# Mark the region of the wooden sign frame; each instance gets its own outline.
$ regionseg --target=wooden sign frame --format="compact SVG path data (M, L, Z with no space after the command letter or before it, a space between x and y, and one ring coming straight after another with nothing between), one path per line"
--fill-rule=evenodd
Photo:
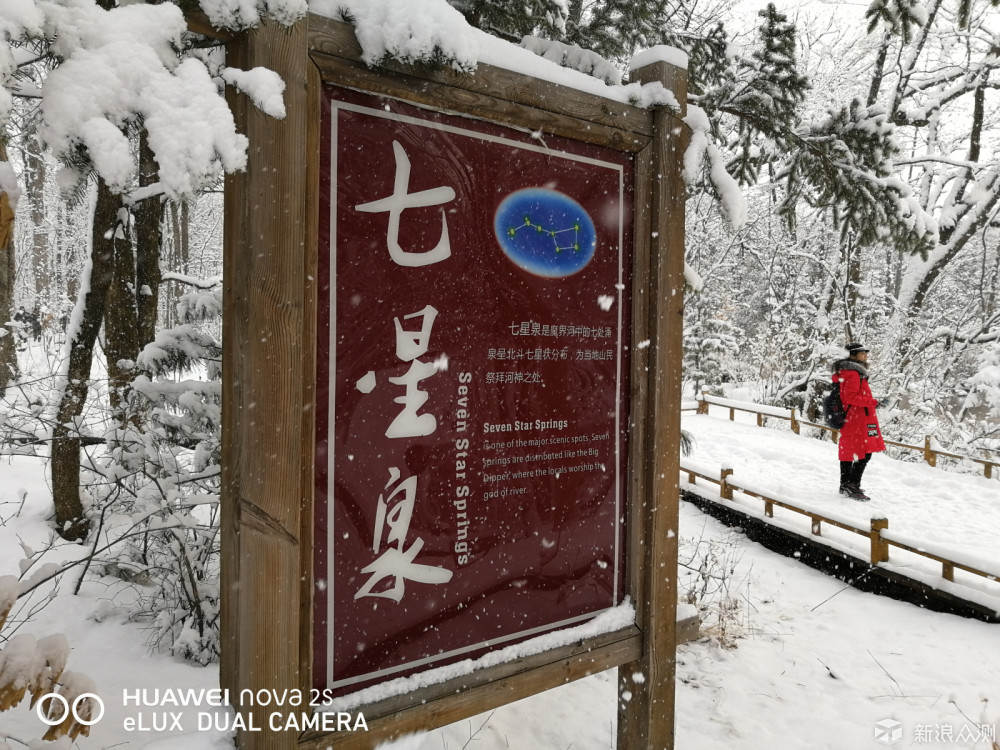
M441 726L611 667L619 668L618 748L673 748L673 728L685 189L680 172L689 131L682 121L686 99L686 70L659 61L633 72L633 82L663 82L681 104L681 112L641 109L483 64L469 77L446 69L388 63L382 69L365 66L352 26L311 15L291 28L272 23L228 40L228 63L243 70L261 66L277 71L285 81L286 118L277 121L260 113L242 97L232 97L238 127L251 140L248 171L227 178L224 272L222 603L222 683L236 703L245 690L273 695L293 689L308 697L312 683L312 576L318 232L321 87L326 82L446 112L587 142L635 155L631 341L650 343L632 350L628 465L626 593L637 607L634 626L359 708L369 730L331 734L257 731L239 732L241 748L369 748L391 737ZM253 725L266 728L274 706L253 706L246 699L236 710L259 715Z

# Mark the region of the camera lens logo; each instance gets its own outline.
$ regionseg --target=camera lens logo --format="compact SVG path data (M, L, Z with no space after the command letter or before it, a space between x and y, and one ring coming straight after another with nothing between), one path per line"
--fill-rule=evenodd
M903 736L903 731L902 724L895 720L887 719L876 722L875 727L874 738L876 741L886 745L892 745L902 740Z
M71 715L77 724L84 726L92 726L96 724L102 719L105 712L105 707L102 699L94 693L82 693L73 700L72 704L62 695L58 693L47 693L36 703L36 713L41 721L48 726L55 726L61 724ZM53 706L51 710L45 710L46 703L50 700L61 705L61 711ZM96 717L92 718L92 705L96 705L99 709ZM92 699L93 703L88 705L88 699ZM50 718L49 713L54 713Z

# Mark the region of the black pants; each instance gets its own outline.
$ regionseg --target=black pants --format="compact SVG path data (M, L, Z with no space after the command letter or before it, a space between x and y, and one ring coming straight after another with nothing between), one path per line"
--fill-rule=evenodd
M867 453L864 458L854 461L840 461L840 482L842 486L849 485L856 487L860 487L861 478L872 455L871 453Z

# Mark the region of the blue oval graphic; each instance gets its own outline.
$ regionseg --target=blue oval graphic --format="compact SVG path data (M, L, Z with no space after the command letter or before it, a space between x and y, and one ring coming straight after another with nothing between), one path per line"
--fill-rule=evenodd
M564 194L554 190L541 188L528 188L513 192L502 201L495 214L494 227L496 237L505 254L516 266L536 275L552 278L569 276L583 269L593 258L596 247L596 231L592 220L579 204Z

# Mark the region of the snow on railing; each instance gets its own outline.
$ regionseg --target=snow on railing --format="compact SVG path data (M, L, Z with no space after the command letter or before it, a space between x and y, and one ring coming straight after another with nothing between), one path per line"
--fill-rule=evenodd
M785 408L728 399L702 394L695 402L685 402L681 410L694 408L700 414L709 414L709 406L716 406L729 409L729 421L735 421L735 411L757 414L757 426L765 427L766 419L771 418L789 421L793 432L799 435L802 425L833 433L834 442L838 440L839 431L824 424L804 420L795 408ZM928 465L935 467L940 456L982 464L985 478L993 477L993 467L1000 467L1000 461L958 454L934 447L933 436L927 435L923 446L915 446L883 438L886 445L920 452ZM691 407L691 403L697 404Z
M959 569L993 582L1000 582L1000 568L993 562L959 554L889 530L889 520L881 515L871 516L869 528L858 527L851 519L826 511L820 511L803 506L800 502L784 497L765 487L736 479L731 468L707 469L682 457L680 464L681 474L687 475L688 484L697 487L697 478L719 485L719 499L732 504L734 490L763 501L765 518L773 518L775 506L808 517L811 522L811 534L822 537L822 525L827 524L868 538L870 543L869 559L873 567L890 562L889 547L893 546L941 564L941 578L954 583L954 570Z

